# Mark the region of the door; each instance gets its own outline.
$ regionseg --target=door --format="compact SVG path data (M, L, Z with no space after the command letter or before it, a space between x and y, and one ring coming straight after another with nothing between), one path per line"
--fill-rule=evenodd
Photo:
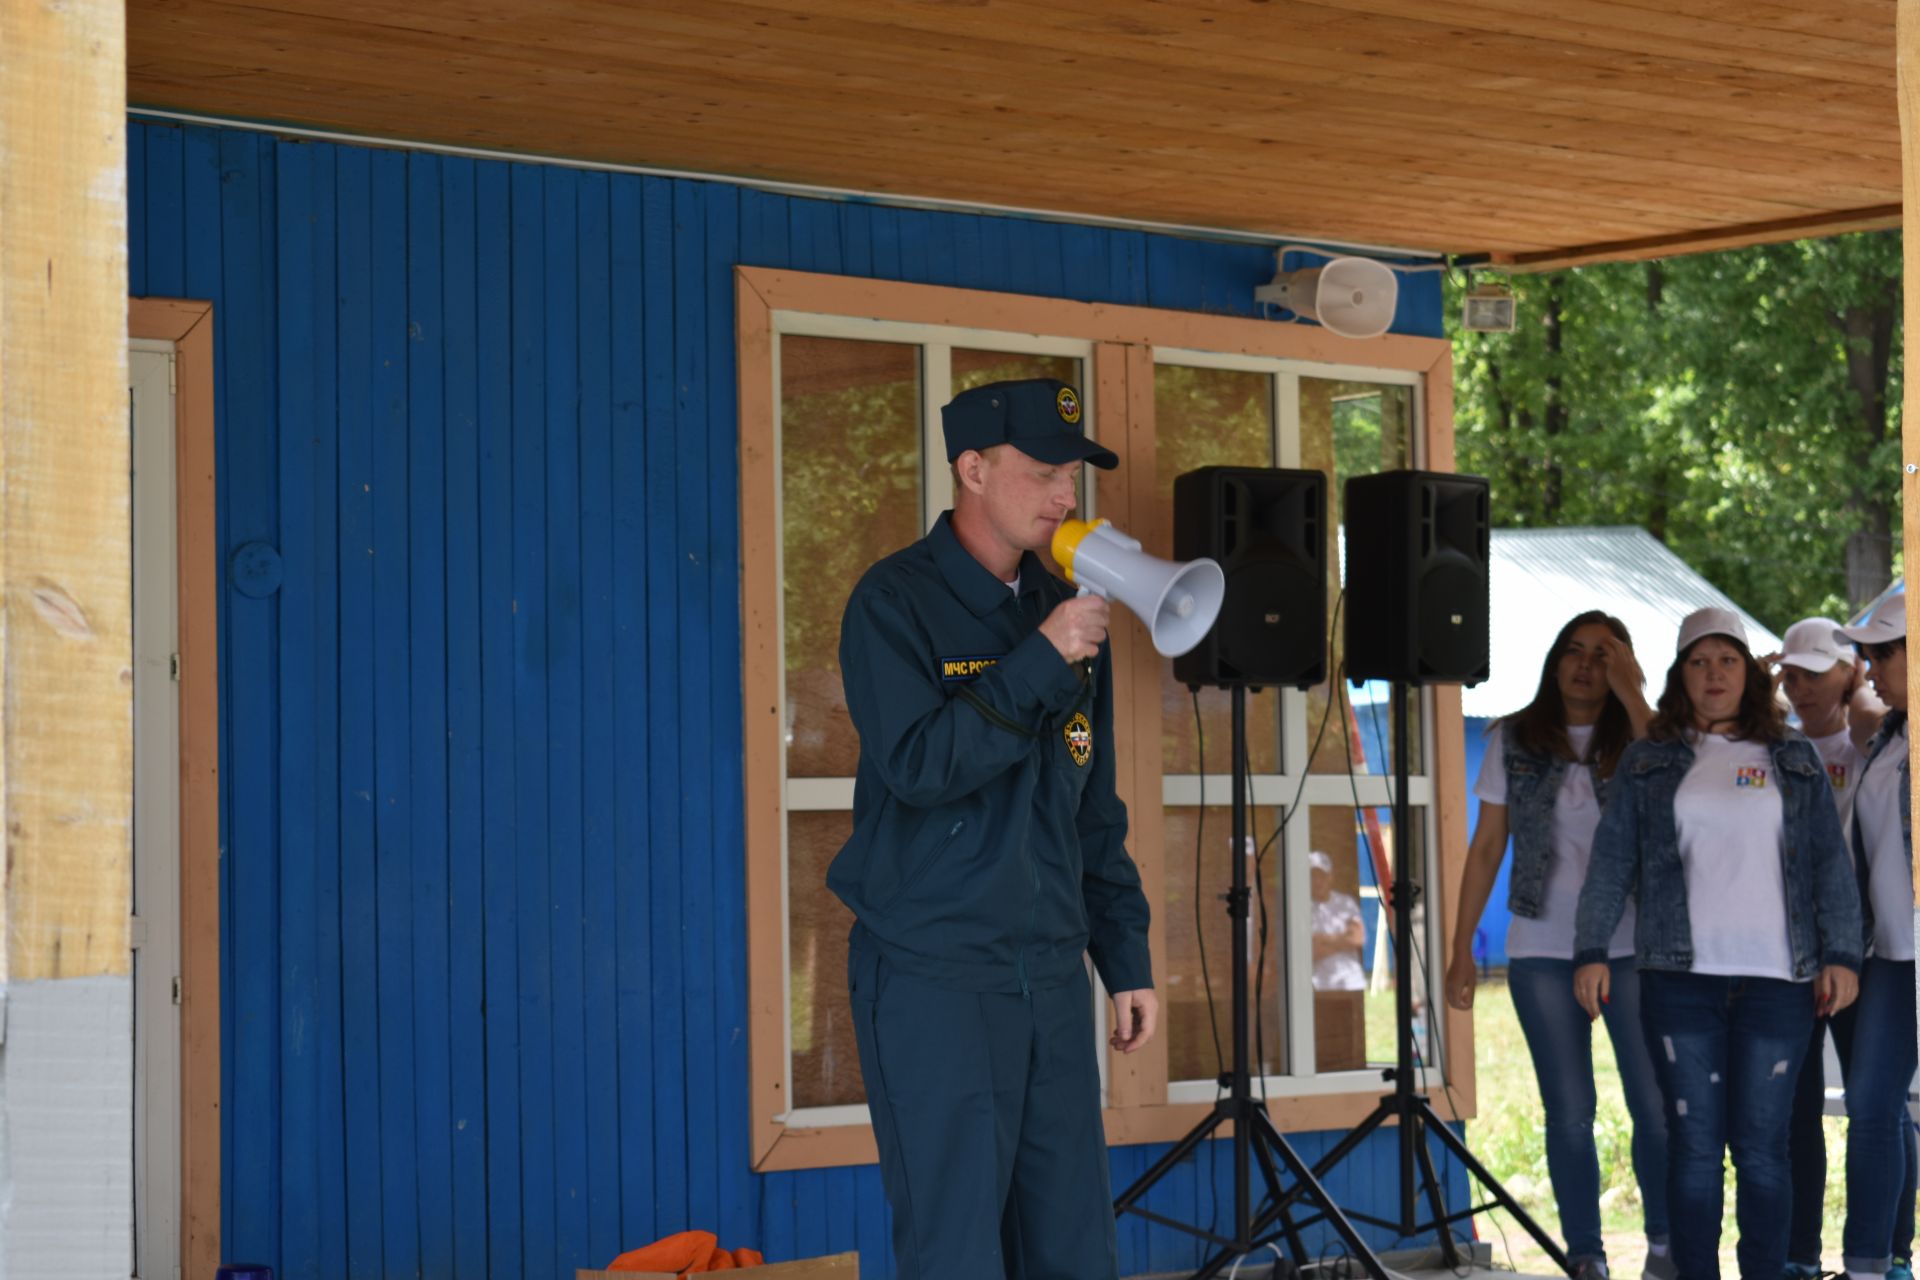
M134 866L132 943L135 986L134 1275L145 1280L175 1280L180 1274L181 1180L180 1105L180 739L175 366L173 343L134 339L129 354L134 519Z

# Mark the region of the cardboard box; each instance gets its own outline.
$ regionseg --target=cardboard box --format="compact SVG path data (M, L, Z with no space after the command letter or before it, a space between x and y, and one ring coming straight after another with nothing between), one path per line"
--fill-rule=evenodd
M736 1273L746 1280L859 1280L858 1253L850 1252L841 1254L747 1268ZM678 1280L672 1273L589 1270L581 1269L576 1272L576 1280Z

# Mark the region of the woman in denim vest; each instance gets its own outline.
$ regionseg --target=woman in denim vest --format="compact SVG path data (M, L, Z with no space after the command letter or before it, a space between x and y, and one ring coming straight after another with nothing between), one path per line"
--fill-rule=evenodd
M1512 836L1513 864L1509 882L1509 990L1530 1051L1544 1104L1548 1168L1569 1258L1581 1280L1601 1280L1607 1273L1599 1200L1602 1188L1594 1132L1597 1099L1592 1054L1592 1024L1573 997L1574 917L1602 801L1620 755L1643 732L1652 713L1642 693L1643 677L1624 624L1600 611L1579 614L1564 626L1546 655L1536 693L1527 706L1492 727L1475 793L1482 805L1463 877L1446 986L1449 1003L1463 1011L1473 1006L1476 975L1471 942ZM1639 1022L1630 923L1624 921L1614 941L1613 998L1605 1017L1633 1124L1633 1162L1641 1189L1649 1251L1644 1275L1658 1280L1674 1275L1668 1250L1665 1125L1657 1080Z
M1846 1007L1856 996L1863 941L1859 895L1823 764L1807 739L1786 727L1768 672L1751 655L1737 614L1712 607L1687 616L1648 737L1629 746L1614 774L1576 916L1576 995L1591 1017L1602 1017L1612 995L1610 944L1631 892L1636 898L1635 950L1642 1019L1666 1103L1673 1258L1681 1280L1718 1280L1724 1159L1730 1148L1736 1172L1739 1273L1750 1280L1783 1274L1792 1193L1786 1151L1795 1084L1816 1016Z
M1916 1068L1915 965L1904 593L1883 601L1858 628L1834 628L1834 641L1857 646L1870 664L1869 679L1888 711L1863 752L1866 762L1854 798L1851 844L1861 888L1868 943L1857 1004L1832 1021L1836 1047L1841 1050L1848 1116L1846 1216L1841 1247L1849 1277L1900 1277L1911 1280L1910 1254L1914 1228L1914 1133L1906 1098Z

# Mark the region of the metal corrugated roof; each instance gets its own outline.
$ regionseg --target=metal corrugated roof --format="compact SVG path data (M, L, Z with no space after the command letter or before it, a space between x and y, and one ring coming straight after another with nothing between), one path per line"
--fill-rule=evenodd
M1711 606L1731 608L1743 618L1752 652L1763 654L1779 648L1780 639L1644 529L1625 526L1495 530L1491 538L1491 679L1462 693L1464 715L1487 719L1509 713L1524 705L1535 691L1544 655L1566 619L1589 609L1603 609L1626 623L1649 684L1648 699L1656 697L1671 659L1679 622L1695 609Z

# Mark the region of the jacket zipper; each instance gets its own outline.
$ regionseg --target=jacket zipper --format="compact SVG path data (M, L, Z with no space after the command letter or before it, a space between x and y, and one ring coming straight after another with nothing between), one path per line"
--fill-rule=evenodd
M1030 942L1036 919L1040 885L1031 845L1025 847L1025 854L1031 889L1028 921L1017 954L1017 970L1021 993L1024 999L1031 1000L1031 994L1025 960L1025 952Z
M1027 970L1025 953L1030 941L1037 915L1040 881L1032 850L1029 845L1024 851L1031 893L1028 921L1017 952L1016 968L1022 998L1031 1001L1031 990ZM994 725L1016 735L1035 740L1043 736L1008 718L963 684L955 691ZM1068 718L1087 704L1093 689L1091 663L1083 678L1081 695L1067 714Z
M1023 999L1031 1000L1031 992L1025 962L1025 951L1030 941L1037 915L1038 897L1040 890L1040 880L1030 844L1025 851L1032 895L1027 925L1017 956L1017 970ZM1063 722L1082 709L1090 699L1093 691L1092 666L1088 663L1085 670L1081 695L1063 718Z

